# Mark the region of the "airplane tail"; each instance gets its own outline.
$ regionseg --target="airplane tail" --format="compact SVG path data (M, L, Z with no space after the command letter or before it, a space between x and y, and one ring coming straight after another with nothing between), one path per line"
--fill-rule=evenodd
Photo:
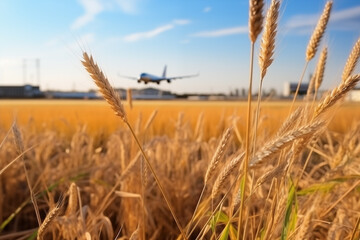
M166 75L167 67L165 64L162 76L164 78L166 78Z

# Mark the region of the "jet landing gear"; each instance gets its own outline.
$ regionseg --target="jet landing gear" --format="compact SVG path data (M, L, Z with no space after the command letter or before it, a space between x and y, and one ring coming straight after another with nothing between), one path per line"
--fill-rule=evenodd
M168 83L171 83L171 80L167 80Z

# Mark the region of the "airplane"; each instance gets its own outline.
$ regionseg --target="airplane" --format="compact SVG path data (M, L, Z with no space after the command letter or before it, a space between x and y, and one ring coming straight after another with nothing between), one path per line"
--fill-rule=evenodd
M141 73L139 78L135 77L126 76L120 75L118 76L130 79L137 80L138 83L145 82L143 83L148 84L149 82L154 83L160 84L161 81L167 81L169 84L173 80L185 78L189 78L198 76L199 74L190 75L171 77L167 77L166 75L167 67L165 64L164 68L163 73L161 77L146 73Z

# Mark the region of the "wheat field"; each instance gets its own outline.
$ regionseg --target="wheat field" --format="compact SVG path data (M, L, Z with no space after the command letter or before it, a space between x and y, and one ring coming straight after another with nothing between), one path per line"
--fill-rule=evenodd
M134 140L126 127L102 101L13 101L0 101L0 107L2 115L0 137L3 141L0 148L1 164L1 239L30 239L35 237L38 223L27 185L23 165L25 161L31 187L38 205L40 218L44 221L46 215L61 202L61 211L47 231L44 239L89 239L113 239L117 233L124 239L143 229L145 239L173 239L179 237L179 231L150 173L146 168ZM275 210L273 197L286 201L290 190L285 188L279 196L274 184L294 184L296 173L301 171L305 161L310 158L301 180L297 184L294 204L296 208L296 218L290 231L297 235L303 222L311 216L312 222L311 231L320 239L331 233L343 232L339 236L347 236L355 229L357 206L358 175L360 116L355 111L358 103L345 103L336 109L328 126L312 145L304 146L288 176L283 172L284 166L276 161L286 157L286 151L279 152L265 163L255 168L249 178L256 190L253 194L254 202L248 220L254 235L261 230L259 221L268 224L269 213L274 212L272 217L283 218L282 209ZM218 173L244 148L246 108L245 102L188 102L178 101L164 102L158 101L148 102L134 101L132 110L125 104L128 116L173 205L181 225L185 227L190 220L203 186L206 172L220 145L222 134L226 129L231 128L231 137L223 152L214 174ZM290 102L264 102L261 114L258 142L265 143L272 138L285 120L290 106ZM214 196L211 187L205 190L197 227L191 237L200 232L216 203L210 203L225 194L229 187L222 186ZM15 116L21 136L24 157L17 160L6 169L4 167L19 156L15 136L10 132ZM229 218L228 208L224 206L217 224L219 229L223 229ZM225 204L232 205L234 196L229 196ZM278 219L279 233L284 220ZM235 217L229 229L235 230ZM209 231L203 238L208 239L211 235ZM286 202L275 207L287 207ZM227 185L234 179L230 174ZM214 184L215 179L210 179L208 184Z
M360 82L360 74L354 73L360 53L360 39L349 49L350 53L337 86L320 97L318 91L324 79L328 48L320 44L331 15L332 1L327 1L306 49L303 74L299 77L298 86L291 102L273 102L261 99L261 93L255 101L249 93L247 102L229 102L133 101L132 107L121 100L93 56L83 51L82 64L103 97L105 101L0 101L0 239L232 239L359 239L360 207L360 128L359 103L344 102L345 95ZM280 0L273 0L265 13L263 0L250 0L249 19L250 56L249 92L252 92L254 58L259 57L260 81L259 90L274 59ZM321 54L305 99L298 99L298 91L309 63L317 54ZM254 55L257 40L260 44L259 56Z

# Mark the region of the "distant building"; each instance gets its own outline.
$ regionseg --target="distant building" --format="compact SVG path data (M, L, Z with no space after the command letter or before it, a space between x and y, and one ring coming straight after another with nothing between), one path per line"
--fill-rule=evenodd
M70 92L62 91L47 91L45 94L47 98L56 99L98 99L100 98L99 94L95 91L83 92L78 92L74 91Z
M44 97L44 95L42 91L41 93L39 86L25 85L21 86L0 86L0 98L40 98Z
M151 100L162 99L174 99L177 97L169 91L164 91L159 89L153 88L145 88L143 89L131 89L132 91L132 99L139 99L139 100L143 99L143 100L147 99ZM116 91L120 94L121 98L124 98L124 100L127 96L127 91L124 89L116 89Z
M294 94L295 94L298 84L299 83L295 83L285 82L284 85L283 95L284 97L288 97ZM300 85L298 93L299 96L306 95L309 85L308 83L304 83Z
M351 101L353 101L360 102L360 88L356 88L356 89L351 90L348 94L346 98L346 100Z

